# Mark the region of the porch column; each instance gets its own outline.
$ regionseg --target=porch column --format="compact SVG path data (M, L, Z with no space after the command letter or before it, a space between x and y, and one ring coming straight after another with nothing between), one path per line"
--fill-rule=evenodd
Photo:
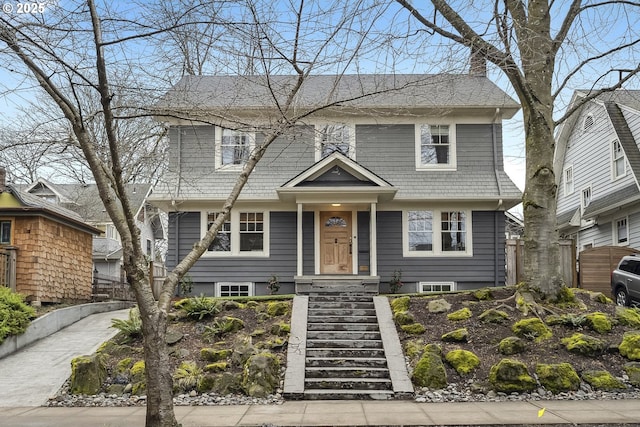
M377 276L377 203L371 203L370 212L370 276Z
M303 231L302 226L303 210L303 206L300 202L297 205L297 276L303 276Z

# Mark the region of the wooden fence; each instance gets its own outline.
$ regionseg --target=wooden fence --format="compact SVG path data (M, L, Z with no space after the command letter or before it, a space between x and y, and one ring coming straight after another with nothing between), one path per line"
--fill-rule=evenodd
M124 277L119 278L117 277L94 274L93 287L93 300L104 300L108 299L119 300L135 301L135 294ZM149 280L152 287L153 294L157 298L158 293L166 274L166 268L163 264L152 262L149 265Z
M611 273L616 267L622 257L638 252L638 250L633 248L616 246L605 246L587 249L581 252L579 257L580 279L580 287L589 290L603 293L608 296L611 292Z
M508 239L506 242L506 272L505 285L513 285L522 281L524 277L524 241L519 239ZM578 276L576 266L576 254L574 240L560 240L560 253L561 269L564 281L567 286L574 287L578 287Z
M9 287L12 291L16 291L16 249L12 247L10 248L6 248L0 249L0 286Z

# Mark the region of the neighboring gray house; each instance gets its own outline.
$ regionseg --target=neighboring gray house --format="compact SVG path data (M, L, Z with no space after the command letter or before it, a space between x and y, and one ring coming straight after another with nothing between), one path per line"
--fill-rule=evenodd
M280 279L282 294L325 279L370 284L385 292L394 271L401 271L405 292L466 289L505 284L505 211L520 202L521 193L504 172L502 156L502 120L513 117L520 105L482 75L346 75L335 88L336 76L310 76L294 102L298 112L328 102L355 98L375 90L378 94L343 103L311 115L271 145L247 183L218 238L190 271L194 294L221 295L267 294L266 281L273 275ZM249 152L263 140L262 130L276 117L263 76L191 76L183 78L156 107L158 118L169 126L170 164L165 186L157 186L150 201L169 213L168 268L173 267L200 238L223 205ZM288 76L270 76L275 93L284 95L294 80Z
M616 245L640 248L640 194L638 180L640 176L640 91L616 90L599 96L583 105L558 131L554 166L558 187L558 229L563 236L575 239L578 252L592 247ZM572 107L587 95L589 91L576 91L568 108Z
M94 271L101 279L119 281L123 279L122 260L122 246L120 236L104 207L95 184L55 184L43 179L38 180L22 189L27 192L37 196L51 203L58 204L79 214L85 222L101 230L102 234L93 238L93 251ZM127 184L125 188L135 212L136 222L141 233L141 245L150 260L157 260L156 254L157 240L164 240L164 233L158 210L146 201L151 193L153 187L149 184Z

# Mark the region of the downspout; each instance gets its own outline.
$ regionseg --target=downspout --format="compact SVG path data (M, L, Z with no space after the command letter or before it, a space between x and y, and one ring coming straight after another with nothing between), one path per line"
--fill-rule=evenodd
M175 253L174 268L178 263L180 258L179 251L180 218L179 218L177 205L176 200L178 196L180 190L181 174L181 161L182 139L182 126L178 126L177 129L178 136L177 137L177 164L176 166L177 170L175 190L173 199L171 202L173 206L175 214L175 234L174 238L175 242Z
M498 212L502 206L502 188L499 175L498 164L498 150L497 143L496 122L500 114L500 108L496 108L495 114L492 123L492 142L493 154L494 170L498 192L500 198L494 216L494 288L499 285L498 277L499 267L499 242L498 229L499 225L498 220Z

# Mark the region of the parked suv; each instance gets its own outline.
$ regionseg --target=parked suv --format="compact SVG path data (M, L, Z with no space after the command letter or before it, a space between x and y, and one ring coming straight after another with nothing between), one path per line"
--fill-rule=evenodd
M616 304L623 306L628 306L640 303L640 256L634 254L623 257L616 268L611 275L611 286L612 294Z

